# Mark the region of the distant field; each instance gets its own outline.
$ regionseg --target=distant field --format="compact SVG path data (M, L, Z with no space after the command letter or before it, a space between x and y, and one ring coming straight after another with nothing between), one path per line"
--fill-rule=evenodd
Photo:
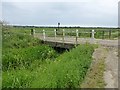
M35 31L35 33L39 33L42 34L44 29L47 36L54 36L54 32L55 28L57 31L57 35L58 37L62 35L63 31L64 28L65 31L65 36L76 36L76 29L78 29L80 39L81 38L90 38L91 36L92 29L93 31L94 29L96 33L95 34L95 38L100 39L118 39L118 38L120 35L119 30L120 32L120 29L116 28L74 28L76 27L69 28L65 28L66 27L62 28L64 27L57 29L59 28L51 27L13 27L12 31L18 33L30 34L31 33L31 29L34 29Z

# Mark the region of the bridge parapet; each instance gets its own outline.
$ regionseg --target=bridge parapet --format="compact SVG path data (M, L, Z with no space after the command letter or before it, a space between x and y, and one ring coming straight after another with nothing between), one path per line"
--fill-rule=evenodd
M40 33L39 33L35 31L35 35L34 36L44 41L45 42L54 42L54 44L56 45L55 43L59 43L60 44L56 46L61 46L62 48L61 44L62 42L62 45L69 44L75 45L87 43L96 44L106 45L110 46L108 45L113 46L118 46L118 39L114 40L109 40L111 36L111 34L113 34L111 30L109 31L101 31L101 33L104 35L101 35L101 38L103 39L96 39L96 35L98 35L98 32L94 30L84 31L84 32L77 29L73 31L70 31L63 29L61 31L57 31L55 28L53 31L48 31L44 30ZM89 37L83 38L81 34L87 35L85 34L89 35ZM107 32L108 36L108 39L102 38L105 37L106 32ZM116 34L115 31L114 33ZM69 45L65 45L67 46Z

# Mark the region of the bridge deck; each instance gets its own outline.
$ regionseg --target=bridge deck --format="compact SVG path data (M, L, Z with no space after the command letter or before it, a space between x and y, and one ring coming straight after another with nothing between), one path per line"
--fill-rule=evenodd
M118 40L113 40L99 39L85 38L77 38L77 44L83 44L87 42L91 44L98 44L106 46L118 47ZM71 44L76 44L76 38L74 37L64 37L64 42L62 37L55 37L57 38L53 37L45 37L45 39L41 36L34 36L42 40L45 40L46 42L57 43Z

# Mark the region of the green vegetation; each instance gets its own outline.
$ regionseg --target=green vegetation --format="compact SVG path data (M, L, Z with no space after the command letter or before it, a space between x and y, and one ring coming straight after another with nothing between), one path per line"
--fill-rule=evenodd
M83 80L90 65L92 59L93 47L89 45L80 45L80 46L74 49L69 52L67 52L55 59L57 60L53 61L49 61L51 60L46 61L46 63L39 65L41 66L36 66L36 68L32 70L26 69L19 69L7 71L3 72L3 87L35 87L40 88L38 87L45 88L75 88L79 87L79 84L81 84Z
M29 35L26 34L26 35L19 33L16 30L16 34L12 28L11 27L11 31L3 30L3 54L2 56L3 60L2 64L3 64L2 68L3 68L2 74L3 76L2 83L2 87L5 88L26 88L24 87L31 88L31 87L38 88L78 88L84 79L88 69L90 66L92 59L92 54L94 50L94 45L84 44L86 45L81 45L71 50L60 55L55 50L48 46L42 44L39 40L34 38Z
M24 48L37 45L40 43L42 43L37 39L35 39L28 35L19 34L15 34L11 32L7 33L4 33L3 36L3 41L2 45L3 43L3 48L9 48L7 49L12 48Z
M3 62L2 63L4 67L3 66L3 70L5 70L13 68L17 68L18 66L25 67L29 67L31 63L35 60L43 60L48 58L52 58L52 60L55 56L56 58L55 51L53 49L47 46L41 45L42 46L37 46L25 48L13 49L8 49L3 51L3 56L2 58Z
M25 67L23 66L27 67L35 60L41 60L49 58L54 58L58 55L54 53L56 53L53 49L48 46L42 45L40 40L36 39L29 35L20 34L16 34L13 32L14 30L5 31L7 30L5 28L3 31L3 43L2 41L3 46L2 57L3 70L5 70L18 67L18 66Z

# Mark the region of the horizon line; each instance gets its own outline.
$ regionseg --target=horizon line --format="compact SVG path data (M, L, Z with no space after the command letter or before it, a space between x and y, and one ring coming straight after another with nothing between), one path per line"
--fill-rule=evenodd
M59 27L104 27L108 28L106 27L111 28L118 28L120 26L108 26L96 25L61 25ZM9 24L7 25L16 26L29 26L42 27L57 27L59 26L57 25L31 25L23 24L25 25L19 24Z

